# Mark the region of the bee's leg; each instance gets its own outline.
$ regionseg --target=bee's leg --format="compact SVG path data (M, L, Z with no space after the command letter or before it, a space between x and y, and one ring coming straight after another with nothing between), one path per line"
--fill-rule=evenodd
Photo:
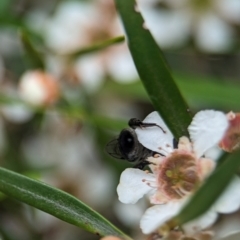
M136 129L137 127L144 128L149 127L153 127L155 126L160 128L163 132L164 133L166 133L164 129L160 126L155 123L145 123L138 119L134 118L133 118L129 120L128 124L132 129Z
M133 166L133 168L137 168L142 170L142 169L146 168L144 167L150 164L152 164L152 163L146 160L139 162Z
M178 146L179 141L175 138L173 138L173 146L175 150L176 148L177 150Z

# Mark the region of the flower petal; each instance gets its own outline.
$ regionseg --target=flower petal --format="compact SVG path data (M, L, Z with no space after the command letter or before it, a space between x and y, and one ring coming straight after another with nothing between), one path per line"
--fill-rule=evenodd
M204 154L205 158L208 158L213 160L216 161L220 158L223 153L223 151L219 146L215 145L215 146L207 150Z
M148 181L156 185L156 179L154 175L153 174L142 171L143 170L129 168L129 169L124 170L120 178L120 182L117 188L117 191L119 199L122 203L129 204L133 204L135 203L146 194L153 190L153 187L148 185Z
M213 12L204 12L198 20L198 24L196 27L196 43L199 48L203 51L211 53L222 53L230 50L231 46L233 42L233 37L234 35L233 30L229 24L218 16L218 15Z
M200 177L203 182L210 174L215 168L216 166L216 162L214 160L206 158L201 158L200 160L199 158L198 165L199 177Z
M240 206L240 178L236 176L235 176L233 180L214 205L214 207L213 207L217 212L222 213L230 213L234 212L238 210Z
M151 113L142 121L145 123L155 123L159 126L148 127L142 128L138 128L135 130L138 137L139 142L145 147L153 151L160 153L164 155L167 153L171 152L173 148L173 141L174 137L170 130L169 129L160 116L157 111L155 111Z
M218 216L218 214L216 212L212 211L208 211L208 212L193 220L183 226L184 231L188 234L193 234L199 231L206 229L206 228L211 226L216 220Z
M142 217L140 221L140 227L142 230L143 234L148 234L154 231L179 212L182 206L183 201L177 201L175 202L170 202L166 204L160 205L156 205L147 209L147 210Z
M197 156L198 157L202 156L206 150L207 150L215 145L219 143L228 127L228 120L226 116L223 112L212 110L205 110L197 113L194 117L188 129L190 136L191 139L193 143L194 150Z

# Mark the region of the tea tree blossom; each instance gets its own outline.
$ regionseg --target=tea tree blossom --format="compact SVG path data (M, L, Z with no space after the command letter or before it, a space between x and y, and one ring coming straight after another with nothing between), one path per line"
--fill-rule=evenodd
M221 53L229 51L235 43L236 26L238 26L240 22L240 1L236 0L166 0L138 0L139 7L146 21L147 26L149 27L158 43L165 48L176 48L186 45L190 37L194 39L195 44L197 48L205 52L212 53Z
M99 0L101 1L64 1L59 4L54 15L46 21L44 38L46 44L56 55L49 54L47 64L49 70L56 72L60 75L73 75L88 93L93 93L98 90L102 85L106 76L109 76L118 82L122 83L135 81L139 78L130 53L128 49L127 44L123 44L110 47L98 52L94 52L79 56L74 59L72 66L64 67L64 62L67 62L68 57L82 49L116 37L123 35L123 29L121 25L120 20L115 10L113 1Z
M19 93L22 99L28 103L35 106L47 106L52 104L58 100L60 94L59 91L59 86L57 80L51 75L45 72L38 70L34 70L36 71L29 71L27 72L21 77L19 87Z
M217 146L223 137L229 126L229 121L232 117L232 112L226 115L222 112L211 110L205 110L196 114L188 129L191 141L187 137L183 136L179 140L177 148L174 148L173 140L174 136L160 117L157 112L153 112L146 117L144 122L155 123L163 128L164 131L157 127L145 128L138 128L135 130L139 141L143 146L155 152L154 156L147 160L153 163L150 166L152 172L135 169L127 169L122 173L117 190L120 201L127 204L134 204L145 195L149 196L150 203L155 205L147 210L141 218L140 226L144 234L148 234L153 232L163 225L167 221L178 213L190 198L195 191L202 183L207 176L211 173L215 166L215 161L207 156L207 150ZM219 213L228 213L236 211L240 205L240 179L236 176L228 188L207 213L188 223L183 226L184 231L191 233L207 228L214 223Z

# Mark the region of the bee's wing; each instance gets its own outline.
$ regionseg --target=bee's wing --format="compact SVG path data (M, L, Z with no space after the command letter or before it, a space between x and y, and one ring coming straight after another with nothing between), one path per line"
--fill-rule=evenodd
M172 148L173 150L173 141L174 137L173 135L167 126L158 113L158 112L155 111L151 113L142 121L145 123L155 123L160 126L164 131L164 132L158 127L157 126L142 128L136 128L135 132L136 132L138 139L139 142L145 147L155 152L162 153L160 154L166 155L166 152L169 152Z
M119 147L118 138L116 138L114 139L107 143L107 144L105 148L106 152L111 156L118 159L124 159L119 149Z

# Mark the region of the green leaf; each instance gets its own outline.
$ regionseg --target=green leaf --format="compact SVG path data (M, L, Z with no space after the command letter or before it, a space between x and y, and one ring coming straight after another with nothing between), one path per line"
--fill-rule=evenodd
M232 154L225 153L218 161L221 163L209 177L202 187L196 192L189 203L185 206L179 214L171 220L169 221L169 225L172 226L182 225L187 222L199 216L205 212L210 208L232 180L233 176L240 167L240 153L239 151Z
M191 120L189 109L185 102L172 77L163 55L148 29L147 30L143 19L141 15L137 10L137 6L134 0L115 0L116 4L124 25L128 39L129 48L131 52L134 61L140 77L144 85L155 108L161 115L177 139L183 135L188 136L187 128Z
M209 109L214 108L218 108L239 111L239 100L240 102L239 88L240 84L232 79L222 79L212 77L202 76L190 74L175 73L174 75L178 86L183 94L186 98L190 106L198 107L207 106Z
M125 38L124 36L120 36L100 42L96 43L93 45L82 48L68 55L72 60L74 60L82 55L98 51L108 47L119 43L124 42Z
M21 30L20 33L21 40L25 50L26 57L28 58L29 64L32 68L37 69L44 69L44 61L42 57L41 52L40 54L36 48L35 50L35 48L31 42L26 31Z
M219 79L214 77L208 76L202 76L191 74L175 72L174 71L173 75L178 86L184 97L185 97L191 108L199 109L205 106L209 109L226 109L234 111L238 111L239 109L240 96L239 93L240 84L232 79ZM122 84L118 83L114 81L106 81L104 86L99 92L95 93L94 98L97 94L99 98L104 96L111 97L117 97L121 98L124 94L124 98L126 101L133 100L139 100L149 101L148 96L141 82L140 81L136 81L132 83Z
M76 198L58 189L52 187L40 182L29 178L24 176L2 168L0 168L0 190L7 195L32 206L48 213L64 221L75 225L100 236L112 235L121 237L122 238L130 240L131 239L127 236L99 214Z

